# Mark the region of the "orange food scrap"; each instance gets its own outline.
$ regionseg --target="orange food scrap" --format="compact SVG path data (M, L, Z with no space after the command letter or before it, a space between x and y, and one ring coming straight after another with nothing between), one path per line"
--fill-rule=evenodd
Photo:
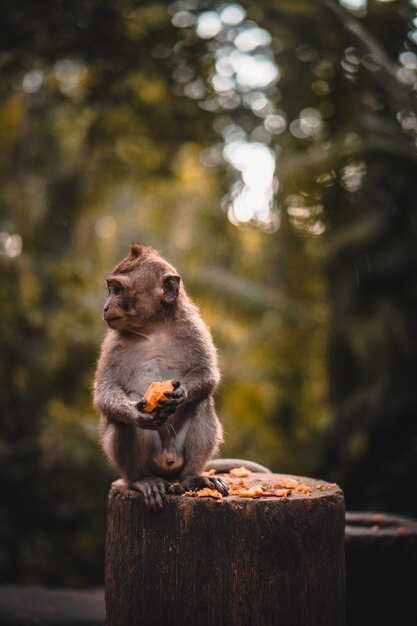
M375 525L371 527L371 530L375 532L378 532L380 530L380 526L379 525Z
M316 487L318 489L323 489L323 484L317 484Z
M243 487L247 487L247 484L242 480L235 481L237 480L235 479L233 479L227 476L225 476L224 481L231 487L236 487L238 486Z
M276 489L275 491L274 489L273 495L277 496L278 497L286 497L291 494L291 489Z
M229 495L240 495L240 491L245 491L249 489L248 485L242 481L240 481L237 483L229 482Z
M221 493L214 489L208 488L204 488L200 490L190 490L183 493L182 496L189 497L212 497L218 499L222 499L222 496L223 497Z
M196 497L196 491L194 490L189 490L181 494L184 497Z
M201 472L201 475L207 477L208 477L212 476L216 474L216 470L214 469L209 469L211 470Z
M218 499L222 499L222 496L223 497L221 493L214 489L208 488L203 488L203 489L196 491L196 496L199 497L212 497Z
M380 513L376 513L378 514L373 515L373 520L376 522L380 522L384 519L384 515Z
M295 489L296 491L304 493L308 493L312 492L312 488L303 484L299 484Z
M167 380L159 382L155 382L150 385L146 391L143 397L147 402L147 403L144 409L144 413L150 413L155 410L160 399L165 398L165 392L169 392L174 390L174 386L171 380Z
M395 530L396 534L401 535L405 533L406 532L406 528L402 526L400 526Z
M255 497L259 496L263 494L263 489L261 485L256 485L248 489L244 489L242 488L238 489L237 493L236 493L232 495L237 495L241 497Z
M277 489L283 488L288 489L292 489L296 488L299 484L299 481L296 480L288 477L283 477L274 487Z
M229 473L231 476L239 478L243 477L247 477L251 475L252 474L251 470L248 469L243 466L236 468L232 468Z

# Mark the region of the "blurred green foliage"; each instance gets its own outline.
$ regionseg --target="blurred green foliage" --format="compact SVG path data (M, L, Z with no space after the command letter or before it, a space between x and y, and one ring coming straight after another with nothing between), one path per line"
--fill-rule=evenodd
M59 0L43 11L31 0L3 2L0 50L0 303L0 481L2 490L0 576L2 581L64 585L89 585L102 583L106 495L114 473L100 453L90 387L104 326L100 319L105 275L126 252L130 241L138 240L159 249L180 271L191 296L199 304L219 347L224 380L216 401L227 437L221 455L251 458L279 471L319 475L342 483L349 508L371 508L417 515L417 377L416 136L417 35L415 2L285 0L214 4L196 0L136 3L130 0Z

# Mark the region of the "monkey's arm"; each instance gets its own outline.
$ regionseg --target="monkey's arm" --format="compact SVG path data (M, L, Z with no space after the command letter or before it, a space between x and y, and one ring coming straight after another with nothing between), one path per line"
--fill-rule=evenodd
M94 404L97 409L111 421L118 421L138 425L138 421L142 419L149 419L149 415L142 413L137 407L137 401L131 400L122 388L116 384L103 381L96 380L94 386Z
M178 407L186 402L194 402L205 398L212 394L218 386L220 379L220 374L218 370L215 366L200 366L194 368L185 375L173 392L165 392L166 399L159 400L158 410L161 415L170 414Z
M121 386L111 381L106 375L102 376L100 370L99 371L94 384L94 404L97 410L106 417L109 421L122 422L135 425L143 429L156 430L166 421L168 415L157 410L150 413L144 413L145 404L129 397Z

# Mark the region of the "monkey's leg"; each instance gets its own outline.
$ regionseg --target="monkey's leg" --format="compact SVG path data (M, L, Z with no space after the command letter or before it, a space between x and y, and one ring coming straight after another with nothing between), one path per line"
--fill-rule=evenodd
M141 437L141 431L134 425L121 422L114 422L102 417L100 426L103 448L112 464L116 467L127 484L129 485L143 476L148 462L147 449L145 437Z
M119 422L110 422L103 418L101 423L102 441L103 447L111 462L116 466L128 487L139 491L144 497L145 505L154 510L158 510L163 507L167 491L171 492L171 486L163 480L150 474L148 467L149 459L149 436L135 426Z
M180 475L180 486L182 490L186 491L191 489L214 488L224 495L228 495L228 485L223 479L216 477L209 477L201 476L201 473L207 461L215 452L219 443L222 439L222 430L214 408L214 404L211 398L208 398L198 403L194 414L189 420L185 441L184 448L185 465Z

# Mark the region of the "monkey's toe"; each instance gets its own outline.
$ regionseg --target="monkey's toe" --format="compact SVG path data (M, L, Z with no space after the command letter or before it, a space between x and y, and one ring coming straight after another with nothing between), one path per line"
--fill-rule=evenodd
M155 511L162 509L166 500L166 490L164 480L153 478L145 479L133 483L133 488L143 494L145 506Z
M228 495L229 489L227 484L223 479L216 477L208 477L209 481L211 482L213 487L223 495L226 496Z
M206 488L215 489L223 495L228 495L228 485L223 479L215 477L206 477L198 475L185 478L181 483L181 487L184 491L193 490L198 490Z

